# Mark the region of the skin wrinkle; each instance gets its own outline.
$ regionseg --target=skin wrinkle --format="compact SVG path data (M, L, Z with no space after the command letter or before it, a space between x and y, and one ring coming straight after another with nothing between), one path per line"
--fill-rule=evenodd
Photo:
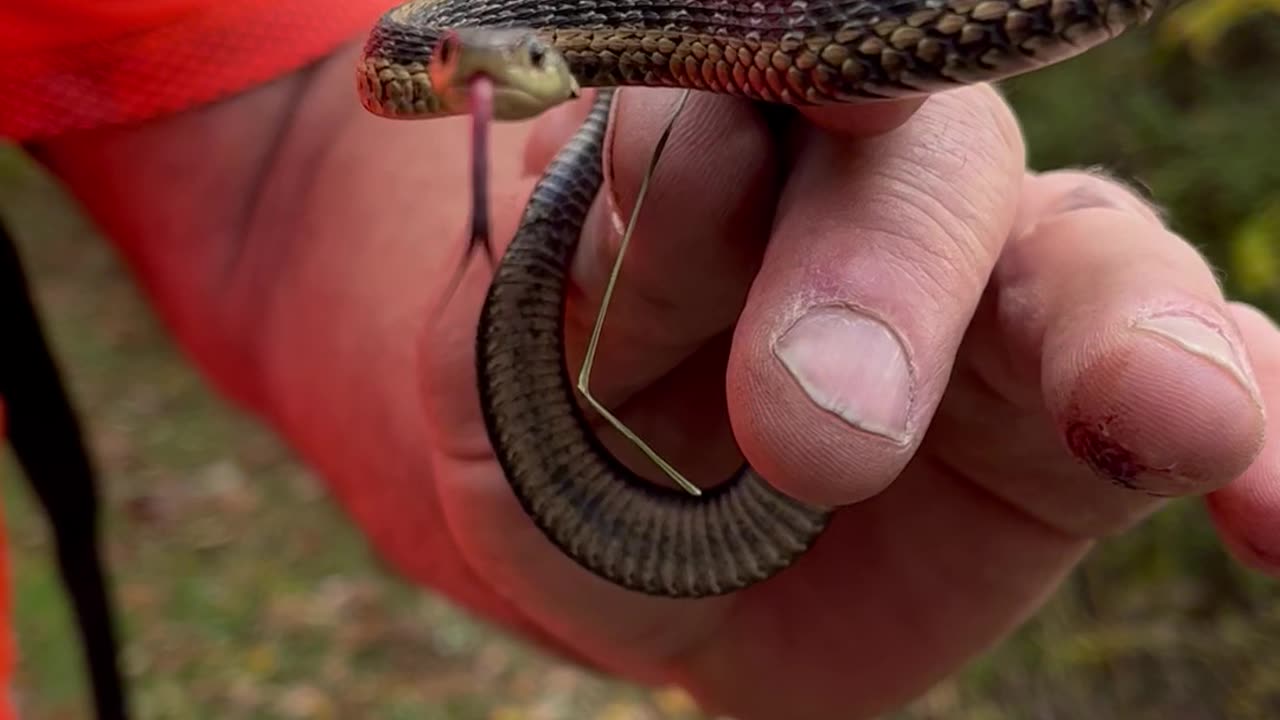
M978 127L995 127L998 131L1002 147L1011 151L1013 156L1011 160L1016 161L1017 167L1024 168L1026 155L1025 139L1018 118L1013 109L1006 101L996 85L982 84L971 88L974 93L986 95L988 101L962 104L954 98L949 99L964 107L976 108L978 112L987 114L989 122L979 121Z
M248 321L250 340L260 377L258 383L265 395L282 384L266 381L270 340L277 322L289 323L289 318L277 319L277 314L285 311L278 299L282 269L290 266L299 240L277 230L308 214L302 209L309 205L320 168L328 163L332 150L331 139L342 127L316 121L319 114L312 99L325 94L315 83L327 64L323 60L308 65L300 75L290 75L297 83L284 98L286 109L270 136L271 150L261 171L255 176L246 192L247 210L240 240L232 244L220 274L225 282L234 277L248 278L259 290L258 297L249 304L259 310L241 313ZM315 134L306 130L317 127L333 128L329 135L315 139L304 148L305 140ZM271 412L288 407L281 397L274 397L263 404L266 411ZM252 282L254 278L269 277L276 278L271 282ZM281 195L290 201L291 207L278 204ZM283 184L288 190L271 192ZM285 418L273 418L278 423Z
M931 154L935 158L952 158L954 165L949 171L958 174L969 167L975 157L981 160L980 165L991 167L1002 165L1001 155L993 154L995 146L1011 152L1003 156L1019 168L1025 164L1023 138L1017 119L996 88L988 83L945 94L930 96L927 102L948 105L948 111L918 115L919 121L936 127L922 135L925 139L962 137L969 140L961 147L940 141L917 143L912 149L917 152L935 146L940 149ZM934 177L942 188L952 192L956 190L956 179L933 167L934 163L920 162L920 169ZM961 192L955 193L963 204L970 205L975 218L986 217L987 211L978 208L969 198L970 186L961 186ZM999 143L992 145L974 140L990 133L993 127L999 137ZM966 102L958 96L966 93L988 96L988 102ZM1001 198L998 194L993 197L999 206Z
M241 210L231 222L236 231L232 233L233 242L227 242L221 270L213 274L224 283L244 270L242 262L246 249L250 246L249 237L251 230L267 222L262 216L276 210L265 204L266 189L283 171L303 178L304 183L315 181L314 169L322 163L318 157L304 157L301 168L295 169L281 163L282 158L288 156L290 141L303 118L303 99L313 94L317 63L309 64L294 75L289 76L288 88L281 100L283 107L272 119L273 130L266 138L267 150L258 168L247 180ZM329 144L321 144L318 150L325 151ZM300 194L299 201L307 195L305 189ZM313 118L306 118L306 122L311 123Z
M965 201L962 193L954 192L953 184L939 181L937 189L920 176L929 174L921 164L912 159L900 164L894 163L876 174L877 195L872 199L877 202L891 203L897 207L915 212L916 216L901 222L899 217L892 218L895 227L913 227L922 219L927 219L937 233L913 233L914 239L910 244L934 256L951 262L947 249L953 246L963 251L967 248L984 246L977 232L959 223L961 219L947 203L956 200ZM935 243L926 241L926 238L944 237L953 241L936 248ZM964 237L958 237L954 231L958 228L969 230ZM974 261L973 267L985 266L989 259Z
M985 224L970 222L975 218L989 218L992 212L980 208L978 199L971 196L972 184L964 184L965 192L956 192L954 179L948 181L931 162L917 160L918 147L906 149L905 163L890 163L879 173L881 180L873 185L879 190L883 188L883 197L899 200L901 204L917 211L919 215L911 220L893 223L898 227L914 227L921 216L928 219L938 232L935 237L947 237L953 240L950 244L965 257L959 259L942 247L922 240L927 236L933 239L933 233L921 233L913 237L895 229L890 231L907 242L902 247L917 247L949 266L955 277L966 277L965 270L982 268L991 264L991 249L985 247L974 226ZM957 159L955 171L968 167L967 149L957 153L939 152L929 154L931 158L950 157ZM943 278L931 277L932 282L946 296L951 286ZM932 263L913 263L927 274L935 274ZM992 193L978 192L972 194L999 200L993 188ZM884 247L905 256L905 251L897 251L895 243L888 243ZM952 206L955 201L969 212L969 216ZM965 237L956 237L956 228L968 231ZM941 193L932 192L934 183L943 189ZM992 158L988 158L988 165L999 164ZM974 132L982 132L986 125L980 125ZM934 124L932 119L927 118L921 123ZM894 187L902 187L905 191L895 191ZM925 136L930 137L930 131L925 131Z
M903 268L902 279L914 283L920 292L912 297L919 301L930 301L936 310L943 310L952 303L957 281L970 279L968 290L979 295L987 272L986 266L995 260L989 255L984 260L971 253L959 252L974 264L967 268L964 261L948 250L959 249L970 245L955 235L956 223L950 224L909 199L905 205L916 211L916 218L900 225L908 228L926 225L921 220L926 217L936 232L923 232L916 234L892 233L901 243L886 243L880 247L885 259L900 264ZM939 203L935 210L945 212L945 208ZM982 245L975 236L972 241L978 246ZM951 242L935 243L940 238Z
M917 456L918 461L932 470L939 476L966 488L995 506L1001 508L1022 522L1037 527L1046 534L1067 544L1081 546L1081 552L1085 552L1094 542L1107 533L1093 534L1089 532L1070 528L1051 519L1034 512L1020 504L1016 499L1006 496L979 482L969 474L954 465L942 453L928 452Z
M995 128L1000 142L990 147L983 142L969 142L961 156L966 166L976 154L985 167L1000 167L1002 157L993 152L996 145L1007 151L1004 156L1011 166L1020 169L1025 165L1025 153L1022 135L1015 116L990 85L975 87L974 92L993 96L993 102L971 103L959 106L971 108L968 113L952 113L946 116L951 118L957 115L967 118L976 111L989 115L989 122L977 121L971 131L963 133L963 137L974 137ZM993 208L1007 207L999 188L983 182L976 189L971 185L963 185L957 199L969 213L968 218L960 210L953 213L962 228L980 225L969 220L990 218ZM989 267L994 264L978 250L983 247L980 238L974 236L971 243L962 245L960 251L969 251L971 267ZM1003 220L1003 232L991 236L993 241L1003 246L1016 215L1016 210ZM942 188L956 189L955 181L938 175ZM985 179L989 177L985 174L979 177ZM985 202L979 204L979 197Z
M889 253L898 255L910 271L920 269L912 257L913 253L922 250L931 256L949 260L943 251L933 249L932 238L951 236L947 224L925 211L914 201L921 190L904 178L897 178L891 173L881 171L858 183L874 189L859 202L862 207L877 208L869 213L857 208L860 225L850 229L840 223L846 218L840 216L826 224L813 228L813 232L826 233L836 236L856 236L860 245L874 249L875 253ZM929 273L934 289L949 293L949 287ZM911 232L913 228L926 224L937 232ZM903 279L912 279L915 272L906 272ZM821 262L820 267L826 267L826 262ZM923 297L933 297L930 292Z
M984 496L992 503L1003 507L1023 520L1039 526L1045 531L1072 543L1090 543L1098 538L1111 533L1098 528L1093 530L1086 530L1082 528L1072 528L1056 521L1048 514L1041 514L1021 504L1016 498L1002 494L995 489L978 481L947 458L945 453L929 451L916 456L919 460L953 481L966 485L976 492Z
M918 242L920 238L907 235L883 233L888 237L903 241L904 245L891 242L885 243L877 260L889 268L896 270L894 274L897 281L909 285L910 294L904 292L904 297L910 296L913 300L911 313L920 317L933 318L947 315L948 309L953 306L953 286L949 280L963 276L958 273L953 275L937 268L933 263L921 263L918 256L913 255L911 249L905 249L905 243ZM926 324L916 324L917 332L929 335L922 344L926 346L940 334L947 335L950 329ZM946 266L950 259L934 251L930 259L936 258Z
M949 223L923 207L927 204L935 205L934 211L943 215L949 212L943 201L915 202L923 195L929 197L928 190L916 187L905 180L882 180L874 185L885 190L885 195L871 198L876 207L893 208L890 212L875 213L870 216L880 222L864 224L858 231L863 238L874 237L877 257L900 267L899 280L914 284L918 290L910 295L918 302L929 302L934 311L950 304L955 291L955 280L973 277L975 294L980 291L985 272L977 278L943 247L966 247L966 241L955 238L954 229L965 225L957 223ZM973 257L973 270L984 266L975 252L962 254ZM972 238L972 246L982 247L975 233ZM938 238L945 238L953 242L936 243ZM927 312L921 316L934 316L937 312ZM922 255L931 261L921 263Z
M900 169L901 177L892 180L918 191L907 196L931 205L932 209L922 203L916 207L923 214L927 215L943 228L958 228L969 230L965 237L956 237L954 230L948 229L946 234L953 238L955 248L967 256L966 260L974 267L989 265L991 261L991 254L974 228L984 226L991 214L991 207L999 207L1001 203L995 193L975 192L973 185L963 184L959 189L954 177L949 180L936 170L930 168L928 162L915 162L911 168L904 167ZM982 196L983 200L996 200L983 203L989 207L984 209L979 207L979 199L972 196ZM979 187L975 190L993 190L995 188ZM977 181L982 186L985 178L980 176ZM939 250L939 256L945 251Z
M984 219L989 214L978 209L979 200L971 194L988 200L986 192L972 192L975 188L966 183L957 183L957 177L973 176L972 167L993 167L999 164L996 158L988 157L977 163L969 162L972 149L941 141L926 141L911 147L895 148L907 162L890 164L884 174L896 171L903 176L897 180L921 191L921 198L933 201L956 219L963 221ZM972 137L976 134L981 133L981 129L972 129L964 133L964 137ZM958 201L958 207L950 207L941 197ZM946 167L939 167L939 160L949 160ZM978 179L980 183L986 178L980 173ZM998 196L993 204L1000 204Z

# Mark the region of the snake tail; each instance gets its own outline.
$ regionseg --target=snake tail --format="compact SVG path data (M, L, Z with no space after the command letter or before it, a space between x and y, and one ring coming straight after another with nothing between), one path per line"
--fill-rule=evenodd
M766 579L789 566L816 541L828 521L829 509L809 506L779 493L748 467L696 498L682 491L650 483L617 460L594 435L576 398L563 350L565 301L570 262L579 243L579 231L602 182L601 151L612 90L602 90L585 123L557 156L535 188L520 227L498 269L483 306L477 345L477 367L484 419L500 464L525 511L556 546L591 572L628 589L659 596L691 598L725 594Z

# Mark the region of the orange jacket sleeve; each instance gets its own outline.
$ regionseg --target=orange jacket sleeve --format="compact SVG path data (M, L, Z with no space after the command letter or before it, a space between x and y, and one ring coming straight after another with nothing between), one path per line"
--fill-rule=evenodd
M110 124L137 122L211 102L276 77L327 54L343 42L354 40L397 0L0 0L0 139L27 141Z

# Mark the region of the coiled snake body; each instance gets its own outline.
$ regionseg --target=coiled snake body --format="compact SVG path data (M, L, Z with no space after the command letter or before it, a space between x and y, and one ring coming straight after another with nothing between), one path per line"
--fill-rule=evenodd
M731 592L772 576L809 548L826 525L831 509L809 506L775 490L748 467L699 497L649 483L616 460L593 435L579 407L565 362L562 335L568 269L589 207L601 184L601 149L611 88L618 86L678 87L732 94L763 102L802 105L849 103L938 92L968 84L1006 78L1077 55L1148 19L1162 0L640 0L415 0L386 13L371 32L356 72L360 97L366 110L392 118L423 118L468 112L467 81L478 72L493 78L498 119L523 119L577 95L581 87L606 87L583 126L553 162L532 194L521 224L492 281L479 324L477 362L482 410L495 453L525 511L554 543L588 570L626 588L669 597L697 597Z

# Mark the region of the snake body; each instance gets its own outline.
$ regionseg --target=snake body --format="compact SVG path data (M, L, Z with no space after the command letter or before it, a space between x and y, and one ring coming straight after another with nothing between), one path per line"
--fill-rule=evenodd
M504 256L482 310L477 354L481 404L495 450L514 490L527 512L560 548L596 574L628 588L668 596L698 596L722 593L759 581L785 567L818 536L826 524L827 510L806 506L778 492L747 468L698 497L648 482L617 461L593 436L575 399L562 348L565 288L580 229L601 182L600 151L611 91L599 96L580 133L560 153L536 188L513 244Z
M518 231L495 273L480 318L476 357L482 414L496 455L522 508L552 542L589 571L626 588L667 597L701 597L739 590L786 569L817 540L832 510L811 506L780 493L748 467L698 497L648 482L615 459L594 435L576 399L565 360L563 330L569 267L589 208L602 183L601 150L611 89L620 86L678 87L735 95L763 102L799 105L846 103L933 93L977 82L998 80L1054 63L1089 49L1148 19L1161 0L795 0L788 2L724 0L416 0L387 12L372 30L356 71L364 108L392 118L420 118L467 111L458 93L468 71L498 75L498 88L519 91L506 117L525 117L539 110L536 100L546 97L550 105L576 95L577 86L605 88L578 133L557 156L533 191ZM455 56L470 49L485 59L467 67Z

